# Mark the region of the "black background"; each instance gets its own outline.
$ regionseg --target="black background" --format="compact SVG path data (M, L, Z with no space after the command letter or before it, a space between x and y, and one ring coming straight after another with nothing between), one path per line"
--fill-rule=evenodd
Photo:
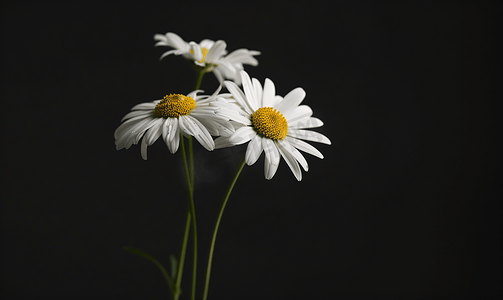
M287 3L165 1L162 5L76 3L51 5L36 3L2 4L1 154L2 236L2 295L7 299L36 299L44 295L57 299L166 299L169 292L160 272L150 262L121 250L126 245L146 250L167 266L170 254L177 253L187 204L178 155L171 155L161 140L149 148L149 161L142 161L139 146L116 152L113 133L133 105L162 98L167 93L190 93L195 73L181 57L170 56L160 62L158 57L167 49L153 48L155 33L175 32L187 41L225 39L229 52L242 47L261 51L258 67L245 67L252 77L272 79L280 96L299 86L307 91L305 102L326 125L317 130L330 138L333 145L313 144L326 156L323 160L306 154L310 169L298 183L283 160L273 180L264 180L263 157L254 165L244 169L226 209L217 240L209 299L496 299L501 296L500 249L501 149L499 143L501 81L500 36L502 2L331 2L325 6ZM196 196L201 268L205 264L209 238L219 202L234 170L244 152L244 146L208 152L195 143ZM218 85L213 74L205 75L201 88L211 94ZM188 299L190 265L187 261L182 298Z

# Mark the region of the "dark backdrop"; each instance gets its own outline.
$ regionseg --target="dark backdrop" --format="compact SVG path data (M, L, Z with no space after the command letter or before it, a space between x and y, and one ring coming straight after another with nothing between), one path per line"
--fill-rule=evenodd
M283 160L273 180L263 179L263 156L254 166L245 168L229 201L218 236L209 299L495 299L501 296L500 249L501 149L499 145L501 62L498 48L502 2L414 2L402 3L338 2L325 6L245 2L241 3L166 1L161 5L75 3L51 5L36 3L2 4L1 125L2 296L8 299L36 299L46 295L56 299L165 299L169 295L161 274L152 263L121 250L126 245L146 250L167 266L170 254L178 252L186 205L179 155L171 155L160 139L149 150L149 161L142 161L139 146L116 152L113 133L133 105L158 99L168 93L189 93L195 76L183 58L171 56L159 62L164 49L154 48L153 34L173 31L186 40L224 39L230 51L241 48L261 51L258 67L246 67L252 77L273 79L280 96L299 86L307 91L305 102L326 125L317 130L330 138L333 145L314 144L326 157L322 160L305 154L311 168L298 183ZM205 263L209 237L220 200L245 147L208 152L195 143L196 192L201 266ZM214 76L207 73L201 87L209 94L218 86ZM188 299L190 268L188 261L183 296Z

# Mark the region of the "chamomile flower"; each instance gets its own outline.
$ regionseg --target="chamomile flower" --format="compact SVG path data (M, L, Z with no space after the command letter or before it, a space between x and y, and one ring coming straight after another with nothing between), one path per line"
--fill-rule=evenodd
M221 40L216 41L205 39L198 43L192 41L188 43L174 33L169 32L164 35L160 34L156 34L153 39L157 41L156 46L168 46L174 48L161 55L160 60L171 54L177 55L181 55L188 59L193 61L196 65L202 68L206 68L206 72L213 72L220 83L225 79L235 80L238 85L240 81L239 71L243 70L245 64L257 66L258 62L253 56L261 54L260 52L246 49L238 49L226 56L226 43Z
M179 146L181 132L184 136L194 136L199 143L206 149L210 151L214 150L214 142L211 135L230 135L234 130L233 126L228 122L228 118L215 114L221 108L209 104L217 98L218 89L211 97L197 95L199 90L191 92L187 96L179 94L174 94L166 95L163 99L139 104L133 107L131 112L125 115L121 122L124 121L116 130L114 134L116 147L117 150L124 148L128 149L132 144L137 144L142 137L141 150L142 159L147 160L147 146L151 145L161 136L171 153L175 153Z
M324 124L321 120L312 116L313 112L309 106L300 104L305 96L305 91L301 88L296 88L283 97L275 95L275 86L271 80L265 79L264 88L256 78L251 79L245 71L240 71L244 92L234 83L230 81L224 81L225 86L233 96L233 101L227 100L227 105L221 101L214 104L224 106L228 109L217 112L242 125L229 136L221 136L215 140L216 148L220 148L243 144L249 141L244 159L248 165L253 165L264 151L265 153L265 179L272 179L279 165L282 156L298 181L302 180L302 174L299 165L308 172L308 164L304 157L298 150L323 158L323 156L316 148L302 140L331 144L330 140L325 135L305 129L320 127Z

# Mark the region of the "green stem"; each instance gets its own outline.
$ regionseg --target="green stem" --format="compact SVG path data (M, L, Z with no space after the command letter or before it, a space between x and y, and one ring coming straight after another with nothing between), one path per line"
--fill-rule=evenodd
M202 79L205 73L205 69L201 69L203 70L196 70L196 77L193 90L195 90L199 89L200 85L201 85Z
M230 183L227 191L221 204L216 221L215 226L213 233L211 242L210 247L208 259L208 264L206 274L204 290L203 296L203 300L206 300L208 292L210 277L213 256L216 239L217 234L220 222L226 205L230 195L237 180L244 166L245 162L245 157L242 161L237 169L235 174Z
M191 216L193 231L193 265L192 288L191 299L195 300L196 283L197 269L197 228L196 223L195 208L193 198L193 183L191 180L191 174L189 173L189 169L187 165L187 161L185 153L184 138L182 134L180 134L180 150L182 158L183 167L184 175L186 182L188 190L189 197L188 201L190 214ZM189 149L190 156L192 156L192 151L193 150ZM192 160L192 158L189 159Z
M174 300L178 300L179 297L181 292L181 282L186 251L189 232L190 230L191 219L191 215L189 211L187 211L186 221L182 243L180 251L180 258L178 264L178 268L175 275L175 287L172 291Z

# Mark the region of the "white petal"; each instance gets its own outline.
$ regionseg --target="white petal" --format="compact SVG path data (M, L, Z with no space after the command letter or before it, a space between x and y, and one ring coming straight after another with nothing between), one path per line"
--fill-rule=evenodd
M325 158L324 157L321 152L311 145L301 140L287 136L283 139L288 142L294 147L304 152L308 153L321 159Z
M289 125L301 120L309 118L313 113L312 109L309 106L305 105L301 105L295 108L296 109L291 110L285 114L284 115Z
M142 116L146 117L147 115L152 114L152 111L146 110L134 110L136 111L132 111L125 115L121 120L121 122L127 119L134 118L132 117Z
M152 127L148 129L143 138L141 145L141 154L143 159L147 161L147 146L149 146L153 144L161 134L161 127L156 125L161 125L163 121L163 119L155 119Z
M251 125L251 121L247 118L243 116L241 116L238 112L230 110L230 109L223 108L216 113L219 115L227 118L230 120L232 120L241 123L245 125Z
M124 122L118 127L114 133L114 138L118 138L124 134L125 132L129 132L129 129L146 119L152 119L153 117L149 115L145 115L147 116L140 116L134 117Z
M246 64L254 66L258 65L258 61L252 56L255 55L259 55L260 53L259 51L255 51L246 49L237 49L225 57L224 59L228 61L233 64L236 63Z
M165 52L164 52L159 59L160 60L161 60L165 57L172 54L178 55L177 53L181 52L178 50L170 50Z
M272 107L275 94L275 88L274 84L270 79L266 78L265 80L263 94L262 103L262 107Z
M249 141L250 139L254 138L257 134L252 128L248 126L244 126L236 130L232 136L229 139L230 142L236 145L242 144Z
M158 119L156 119L156 120L150 129L149 128L150 135L149 135L143 138L147 138L147 145L149 146L153 144L160 136L162 133L162 124L164 123L164 119L160 118Z
M281 153L282 157L283 157L298 181L301 181L302 177L302 173L296 159L294 157L288 150L284 148L282 144L278 143L277 142L279 152Z
M134 106L131 110L153 110L155 108L156 104L153 102L148 102L144 103L141 103Z
M225 42L221 40L216 41L214 44L211 48L206 55L205 60L206 61L211 63L212 62L216 60L222 55L225 50L226 46L227 46Z
M252 110L255 111L259 108L259 103L249 75L244 71L240 71L242 82L243 89L245 93L246 97L246 99Z
M278 95L275 95L272 102L273 105L271 106L274 108L276 108L281 101L283 101L283 97Z
M154 40L166 43L167 45L167 39L165 35L159 34L155 34L154 36Z
M246 97L239 87L233 82L229 81L224 81L224 84L229 91L233 96L234 98L240 105L248 114L252 114L254 112L251 108L246 100L245 101Z
M186 119L194 123L193 126L196 132L194 136L203 147L209 151L213 151L214 149L214 142L210 134L204 125L199 122L200 121L195 118L190 116L186 116Z
M288 122L288 127L294 129L314 128L323 126L324 124L321 120L315 117L309 117L311 118L303 119L293 122Z
M287 135L288 136L300 139L311 141L313 141L326 144L331 145L330 141L327 137L320 133L308 130L304 130L294 129L288 128Z
M187 51L188 49L188 44L181 38L176 34L174 33L168 32L166 35L166 39L168 44L172 47L177 49Z
M264 150L265 154L265 159L264 170L265 178L268 180L272 179L278 168L280 161L280 155L277 148L276 144L270 139L266 138L262 138L262 146Z
M259 81L255 78L253 78L252 81L254 90L256 97L256 103L258 108L261 107L262 101L263 91L262 86Z
M127 149L135 142L135 138L139 133L143 134L143 132L149 128L148 126L156 119L152 117L148 117L128 124L123 123L116 131L116 145L117 151L123 147Z
M190 42L189 44L192 51L192 55L194 60L198 62L199 61L203 58L203 54L202 53L201 48L198 44L194 42Z
M251 166L252 165L257 161L261 154L263 150L262 145L262 141L260 136L256 135L255 137L251 139L250 143L248 144L245 156L245 160L247 164L247 165Z
M302 154L287 141L285 140L280 140L278 141L277 141L280 145L294 157L306 172L308 171L308 164L306 160Z
M302 102L305 97L306 93L303 89L299 87L294 89L287 94L284 98L275 108L281 112L284 115L295 108Z
M145 137L142 141L141 146L141 155L144 160L147 160L147 142Z
M175 137L179 135L179 125L178 127L179 122L178 118L167 118L170 120L168 124L168 131L169 133L167 139L168 137L168 141L172 141Z
M180 138L180 127L178 126L177 125L176 130L172 130L174 131L172 140L168 142L167 146L168 146L169 151L173 154L178 150Z
M219 149L228 147L232 147L235 146L235 145L229 142L229 137L224 136L220 136L214 140L215 145L215 149Z

